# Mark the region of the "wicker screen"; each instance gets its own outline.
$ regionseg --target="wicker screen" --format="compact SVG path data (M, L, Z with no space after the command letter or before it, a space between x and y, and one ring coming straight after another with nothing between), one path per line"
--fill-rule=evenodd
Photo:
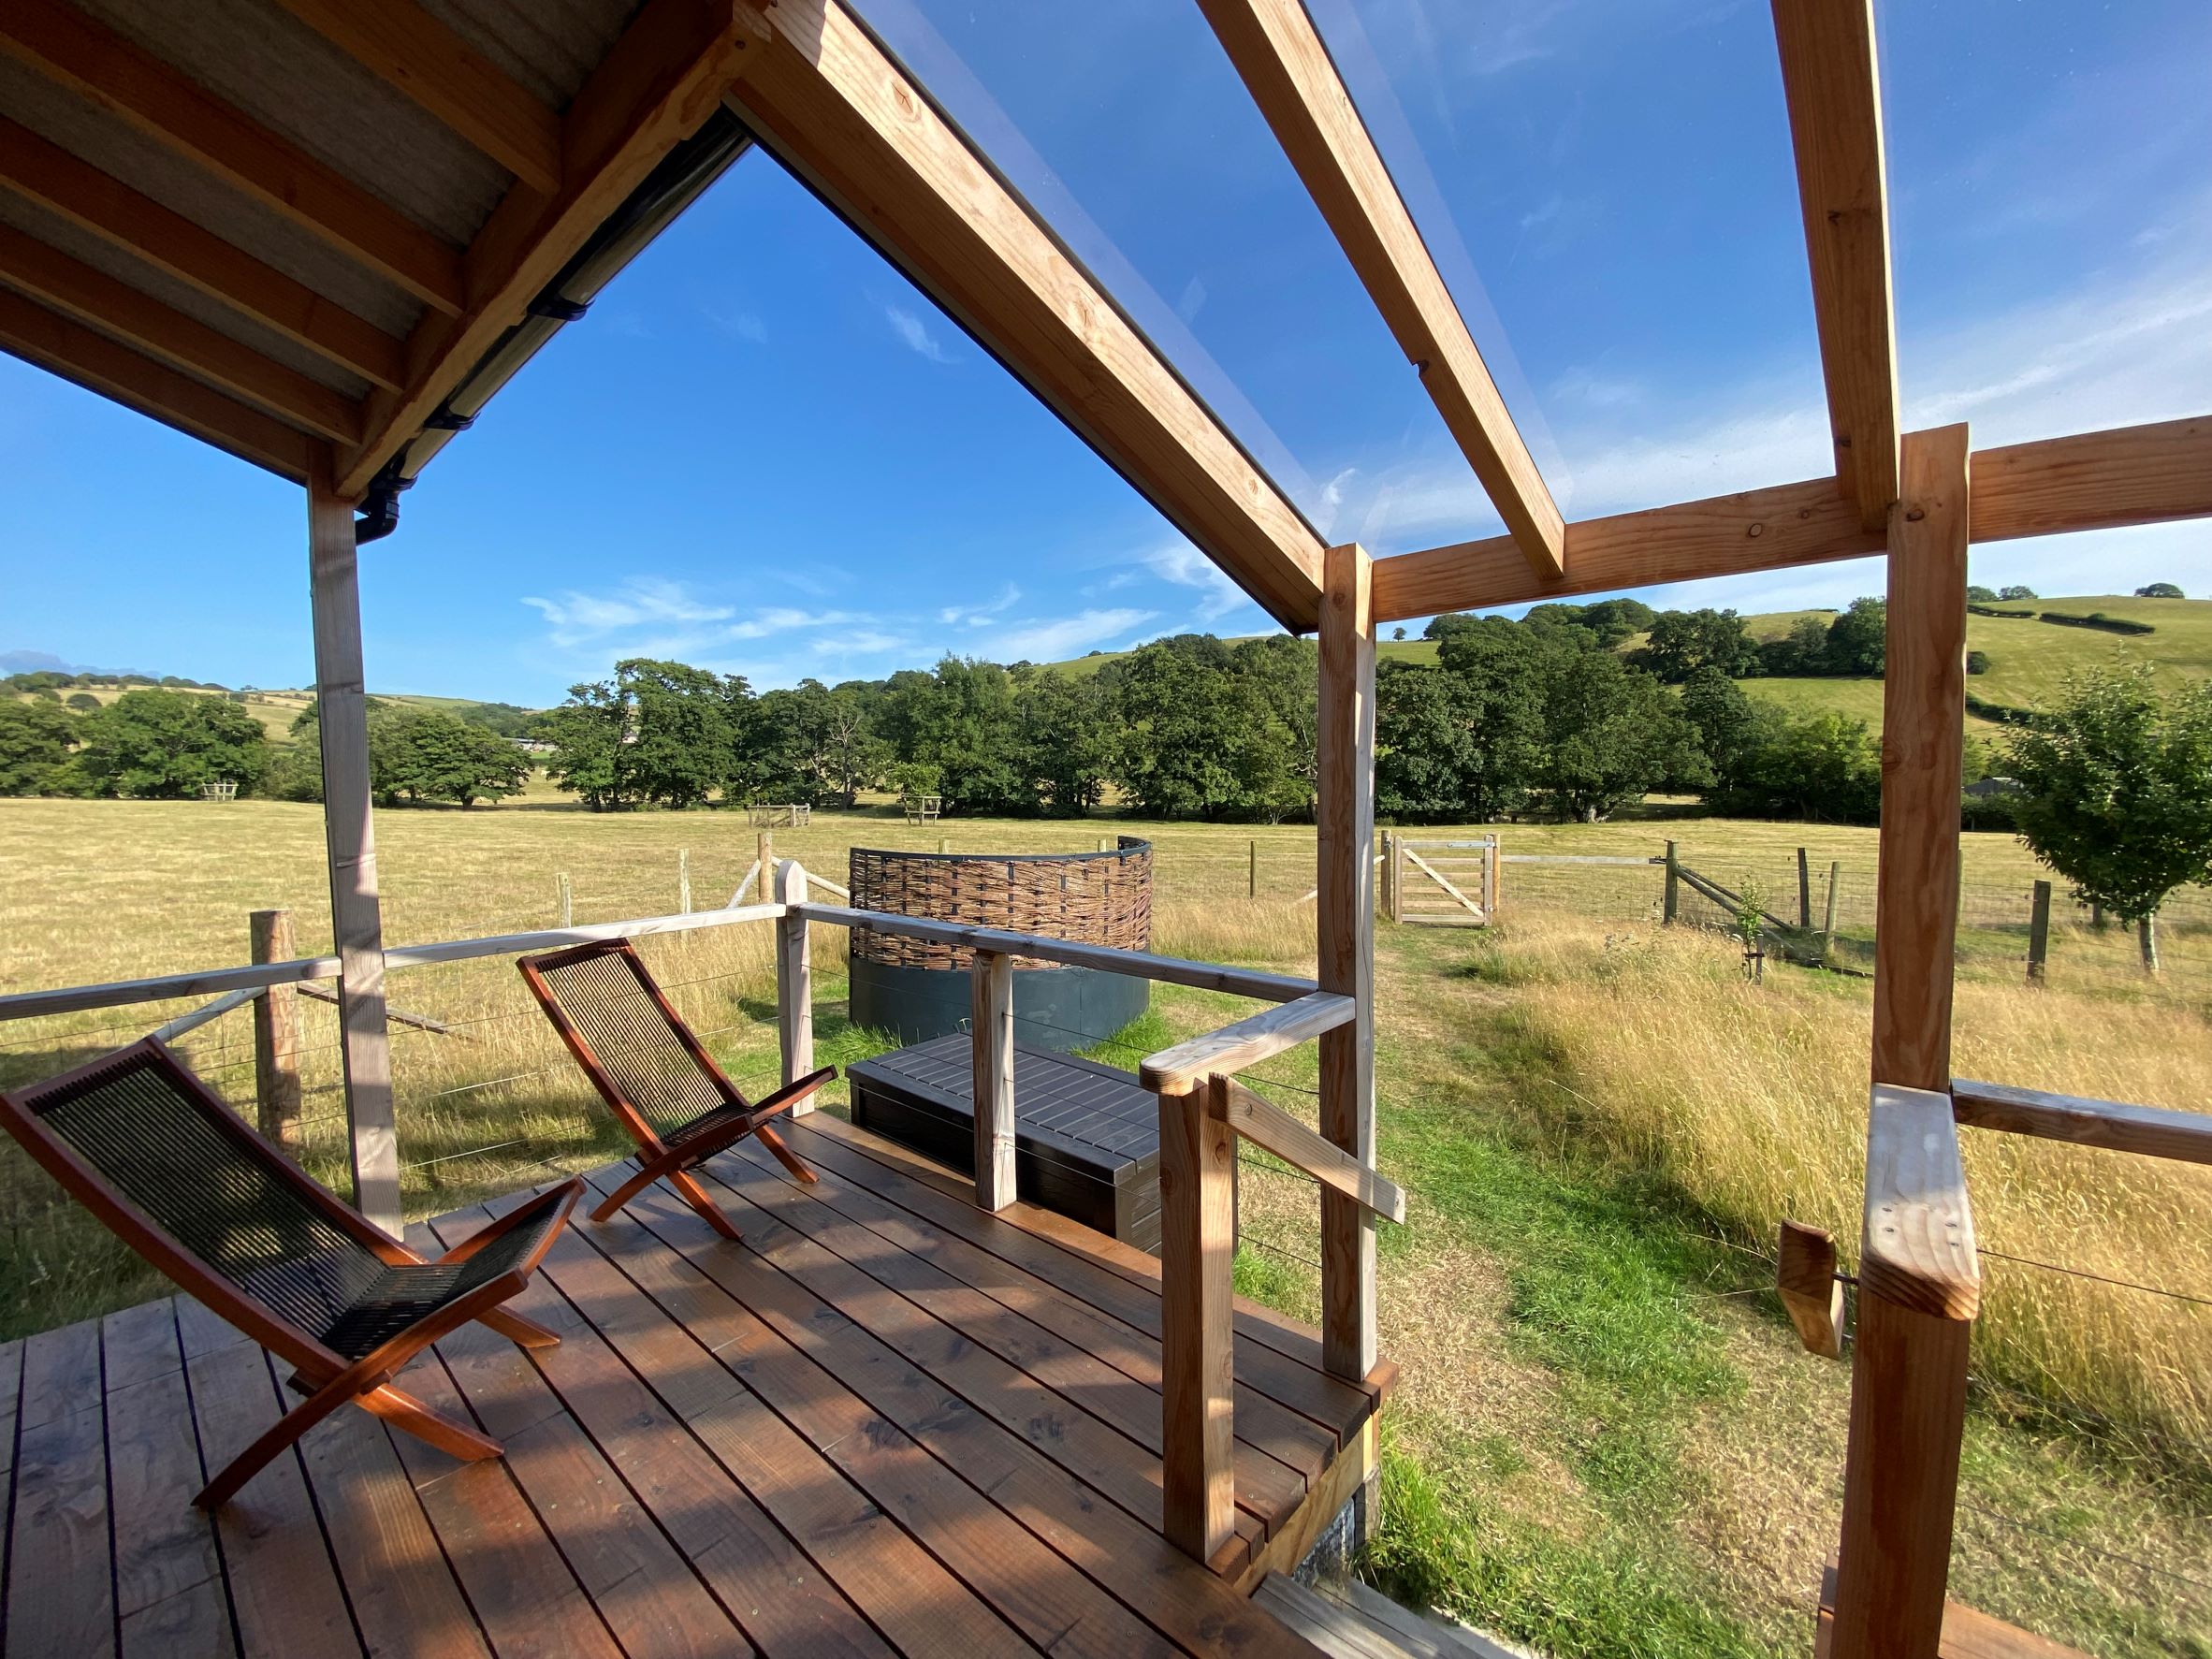
M1115 851L1068 854L1002 855L948 854L854 848L850 851L849 884L853 907L1140 951L1149 949L1152 848L1146 840L1123 836ZM856 958L891 966L966 969L974 953L965 947L883 933L854 931L851 950ZM1050 969L1057 965L1017 958L1020 969Z

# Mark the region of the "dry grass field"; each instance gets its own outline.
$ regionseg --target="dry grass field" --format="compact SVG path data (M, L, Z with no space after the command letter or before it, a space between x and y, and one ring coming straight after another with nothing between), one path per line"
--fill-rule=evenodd
M1378 1086L1382 1164L1413 1193L1410 1225L1382 1237L1383 1344L1406 1375L1390 1419L1390 1525L1373 1567L1387 1583L1562 1655L1799 1654L1808 1650L1810 1596L1836 1532L1848 1369L1801 1353L1766 1289L1772 1223L1785 1213L1855 1236L1869 996L1865 980L1774 965L1756 985L1715 933L1657 927L1657 869L1507 864L1499 927L1378 930ZM1957 1564L1961 1597L2099 1655L2212 1655L2212 1187L2201 1171L1977 1136L1968 1156L1988 1275ZM291 907L303 952L328 948L319 812L310 806L0 801L0 991L242 961L250 909ZM2021 983L2030 860L2006 837L1969 837L1958 1069L2006 1082L2212 1108L2212 938L2183 907L2156 984L2132 968L2132 941L2061 911L2046 990ZM754 857L756 833L735 813L591 815L541 791L501 808L378 815L388 939L406 943L554 925L564 874L578 923L677 910L678 853L688 853L695 908L720 904ZM394 974L392 1001L454 1027L394 1039L407 1205L420 1215L623 1152L504 959ZM1310 828L950 821L920 829L884 812L817 814L809 829L775 831L778 851L839 880L851 844L1067 851L1121 832L1150 835L1157 846L1157 949L1310 972ZM1690 820L1500 829L1507 852L1652 856L1670 835L1690 865L1789 915L1797 906L1796 847L1809 847L1818 913L1830 860L1842 866L1838 924L1847 939L1871 925L1872 832ZM0 1148L0 1276L13 1332L133 1301L153 1288L7 1148ZM743 1085L759 1087L776 1066L768 930L756 925L648 940L654 965ZM1314 1310L1317 1205L1310 1184L1247 1152L1239 1284L1298 1313ZM0 1026L0 1084L23 1082L135 1037L180 1009L167 1006ZM330 1011L306 1004L309 1163L342 1186L342 1128ZM1145 1020L1091 1051L1113 1061L1235 1017L1235 999L1161 987ZM816 1024L823 1058L847 1061L880 1045L843 1019L843 935L817 930ZM239 1012L195 1032L185 1052L231 1099L251 1109L251 1016ZM1311 1047L1260 1067L1262 1092L1310 1115Z

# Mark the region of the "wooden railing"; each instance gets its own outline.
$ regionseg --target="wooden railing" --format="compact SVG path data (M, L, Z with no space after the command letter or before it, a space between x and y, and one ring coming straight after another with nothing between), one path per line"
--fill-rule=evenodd
M1959 1125L2184 1161L2212 1164L2212 1116L1956 1079L1947 1093L1875 1085L1870 1114L1864 1223L1857 1287L1852 1411L1841 1549L1823 1618L1833 1620L1823 1650L1836 1659L1935 1659L1944 1628L1966 1616L1945 1599L1968 1384L1968 1348L1982 1293L1977 1249L1957 1132ZM1778 1287L1804 1346L1831 1358L1841 1353L1842 1305L1834 1246L1826 1234L1785 1221L1778 1253Z

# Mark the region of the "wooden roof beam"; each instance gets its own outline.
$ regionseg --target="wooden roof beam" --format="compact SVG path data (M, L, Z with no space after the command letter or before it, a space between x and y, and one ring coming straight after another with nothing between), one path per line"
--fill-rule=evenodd
M439 310L457 313L462 303L459 253L369 192L216 97L166 64L59 0L11 0L0 12L0 48L33 69L168 147Z
M327 446L319 440L10 290L0 288L0 348L290 480L303 484Z
M350 371L378 386L399 386L401 342L217 236L14 122L0 116L0 184Z
M999 360L1226 572L1288 627L1317 625L1323 545L1309 525L1050 231L886 53L841 0L780 0L765 14L773 36L729 98L757 138Z
M466 304L457 318L426 314L408 340L403 390L371 397L365 439L341 460L338 493L357 496L508 328L522 319L529 304L668 152L706 122L730 81L758 57L764 24L738 0L649 0L574 99L562 122L563 183L551 197L520 182L503 197L464 256Z
M1899 419L1880 97L1871 0L1771 0L1792 132L1838 478L1856 508L1863 529L1882 530L1899 489Z
M563 172L559 115L443 22L410 0L278 0L284 9L533 189L549 195L559 188Z
M1564 529L1561 514L1302 0L1199 0L1214 31L1451 432L1533 571L1542 577L1558 577L1563 570Z
M359 404L170 306L10 226L0 225L0 281L263 407L294 423L342 443L358 441L362 418Z
M1373 591L1376 621L1653 586L1860 557L1885 551L1887 531L1868 531L1831 479L1817 479L1566 525L1567 573L1554 583L1534 582L1508 536L1437 547L1375 560ZM1975 543L2212 517L2212 415L1980 450L1973 453L1970 537Z

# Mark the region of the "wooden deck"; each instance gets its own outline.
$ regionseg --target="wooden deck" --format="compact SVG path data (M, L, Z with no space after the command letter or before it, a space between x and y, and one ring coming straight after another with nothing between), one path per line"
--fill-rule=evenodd
M732 1245L657 1190L604 1228L577 1220L517 1308L562 1333L561 1346L531 1357L478 1326L455 1335L405 1373L406 1388L503 1440L504 1461L463 1466L350 1408L313 1431L211 1524L189 1496L287 1404L267 1355L180 1297L0 1346L0 1447L8 1452L4 1656L230 1654L801 1654L1234 1655L1313 1651L1247 1594L1265 1570L1295 1562L1369 1467L1388 1365L1361 1389L1326 1375L1314 1332L1241 1304L1236 1332L1238 1533L1209 1570L1160 1537L1158 1269L1151 1258L1026 1204L991 1217L967 1201L965 1182L823 1113L790 1132L822 1181L805 1188L749 1143L708 1167L747 1242ZM420 1229L454 1243L502 1205Z

